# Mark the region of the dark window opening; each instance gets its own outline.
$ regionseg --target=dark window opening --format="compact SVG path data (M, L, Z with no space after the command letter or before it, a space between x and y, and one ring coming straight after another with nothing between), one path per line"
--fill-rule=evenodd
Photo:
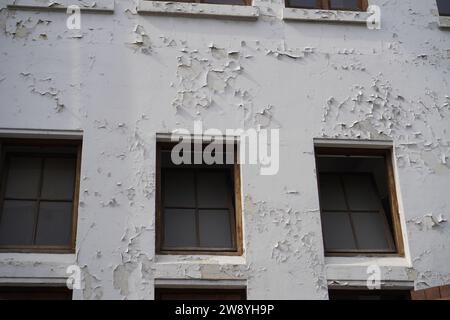
M368 4L367 0L285 0L286 7L295 8L312 9L335 10L358 11L363 11L367 10Z
M390 150L373 150L326 148L316 148L316 155L322 227L325 250L328 255L343 254L391 254L402 253L402 241L397 208Z
M252 5L252 0L174 0L174 2L194 3L206 3L210 4L229 5L245 5L249 6ZM152 1L161 1L159 0L149 0Z
M241 236L241 227L239 166L233 154L230 165L227 161L226 145L223 146L224 152L220 154L223 164L206 164L203 160L200 164L176 164L172 162L171 155L173 144L158 144L157 171L157 251L163 253L220 253L228 253L241 254L242 249ZM194 147L188 157L194 162ZM233 153L237 147L232 144Z
M20 287L0 286L0 300L72 300L72 291L67 288L63 287Z
M437 4L440 16L450 16L450 0L437 0Z
M411 300L411 295L409 290L353 290L349 289L345 290L341 289L330 289L329 292L329 299L332 300L387 300Z
M73 251L74 247L77 204L77 191L78 181L80 145L78 142L59 143L44 141L28 143L12 142L1 142L1 157L0 161L1 173L0 198L0 251Z
M246 289L179 289L159 288L155 288L155 300L246 300Z

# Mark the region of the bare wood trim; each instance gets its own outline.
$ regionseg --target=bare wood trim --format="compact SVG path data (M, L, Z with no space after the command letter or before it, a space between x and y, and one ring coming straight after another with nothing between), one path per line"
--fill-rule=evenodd
M394 172L393 163L393 151L394 150L390 149L387 151L387 155L385 159L387 172L387 176L389 195L389 200L391 211L392 220L395 243L395 246L399 255L403 257L405 256L403 237L397 196L397 190Z
M235 144L234 149L235 150L234 155L235 159L234 170L234 190L235 210L236 234L236 238L237 254L242 255L244 251L243 246L243 230L242 226L243 222L242 206L241 191L241 181L240 166L238 162L238 156L239 158L238 150L238 146L239 145Z

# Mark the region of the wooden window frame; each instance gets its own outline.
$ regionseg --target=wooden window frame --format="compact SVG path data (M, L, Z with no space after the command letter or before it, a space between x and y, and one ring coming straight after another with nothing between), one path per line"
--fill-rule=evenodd
M369 256L397 256L404 257L405 254L401 222L398 206L397 191L393 163L393 152L392 148L379 149L365 148L344 148L338 146L334 147L315 147L317 184L320 198L319 170L318 159L320 155L341 156L380 156L384 158L386 172L386 178L390 210L390 220L385 212L386 220L391 221L390 229L392 233L392 237L394 242L393 246L394 250L362 250L356 249L328 250L324 247L326 256L356 256L360 255ZM321 216L323 211L321 202L319 199Z
M245 3L241 4L230 4L223 2L225 3L209 3L204 0L175 0L172 2L189 3L200 3L216 5L226 5L245 6L251 6L253 1L254 0L241 0ZM149 0L152 1L163 1L161 0Z
M81 162L82 140L77 140L55 139L51 140L47 139L0 139L0 146L1 150L0 157L0 175L1 179L0 188L0 220L3 211L3 207L6 181L6 172L8 171L6 167L6 158L7 154L17 153L15 152L9 152L4 148L13 147L65 147L69 146L78 148L75 156L76 162L76 166L74 184L74 191L72 205L72 222L70 242L69 246L49 245L0 245L0 252L23 253L75 253L77 225L80 179ZM28 152L19 152L26 156L31 154L44 156L47 155L63 155L58 153L55 154L51 153ZM34 229L36 229L39 206L36 206L36 214ZM38 199L34 199L38 202L40 198L40 194Z
M332 9L331 7L330 0L316 0L316 6L312 10L320 9L321 10L330 10L349 11L353 11L362 12L367 11L368 5L368 0L358 0L358 9L349 8L341 9ZM289 8L310 9L312 8L306 7L292 6L290 4L290 0L285 0L285 6Z
M161 152L171 150L176 143L160 142L157 141L156 150L156 206L155 210L156 240L156 253L168 255L213 255L236 256L241 256L243 252L242 219L241 183L240 174L240 166L238 162L238 152L237 143L234 143L234 163L231 174L233 190L232 189L234 213L231 216L233 224L231 227L231 233L233 248L203 248L199 247L189 248L176 248L172 249L164 247L164 229L162 186ZM194 168L190 170L203 170ZM217 170L213 168L204 170Z
M212 293L216 295L225 297L230 294L240 296L240 300L247 300L247 294L245 288L240 289L210 288L155 288L155 300L163 300L163 295L167 293L170 294L184 294L188 293L197 294L195 293L204 294ZM219 300L224 300L223 298ZM164 299L167 300L169 299Z

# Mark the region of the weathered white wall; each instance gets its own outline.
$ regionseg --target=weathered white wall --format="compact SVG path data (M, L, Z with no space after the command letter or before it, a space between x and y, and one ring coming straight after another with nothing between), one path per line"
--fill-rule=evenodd
M4 0L0 4L0 128L80 130L84 136L76 255L0 254L0 277L2 282L20 282L26 277L37 277L36 282L64 282L64 266L75 263L83 267L84 289L75 293L75 299L153 299L154 279L246 279L249 299L327 299L327 283L345 285L365 283L367 264L380 263L387 284L401 285L413 283L419 288L450 283L450 225L438 216L450 217L450 201L450 30L439 29L435 0L370 0L382 9L382 30L369 30L364 25L317 23L281 20L283 1L254 1L260 9L260 18L251 20L207 18L136 14L137 2L129 0L115 1L114 13L83 13L81 38L66 28L67 16L64 12L9 10ZM169 132L176 128L192 128L195 119L202 120L205 128L280 128L280 173L275 176L260 176L258 166L242 166L245 253L244 257L161 257L154 254L155 138L157 132ZM401 210L407 253L406 258L324 258L312 138L333 138L394 140Z

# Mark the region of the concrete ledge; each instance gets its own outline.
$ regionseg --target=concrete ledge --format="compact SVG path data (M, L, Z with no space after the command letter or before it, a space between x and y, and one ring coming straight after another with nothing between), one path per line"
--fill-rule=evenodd
M136 11L140 14L148 14L171 15L194 16L221 18L229 18L249 20L256 20L259 16L259 8L252 6L228 5L223 5L199 3L173 2L145 0L140 0Z
M326 10L312 9L284 8L283 9L283 20L301 21L314 22L326 22L343 23L366 24L367 18L372 14L367 12L351 11Z
M56 0L52 1L46 0L8 0L7 8L13 10L26 10L49 11L67 11L67 7L71 5L78 5L81 12L104 13L114 13L114 0L70 0Z
M450 28L450 16L439 16L439 27L444 28Z

